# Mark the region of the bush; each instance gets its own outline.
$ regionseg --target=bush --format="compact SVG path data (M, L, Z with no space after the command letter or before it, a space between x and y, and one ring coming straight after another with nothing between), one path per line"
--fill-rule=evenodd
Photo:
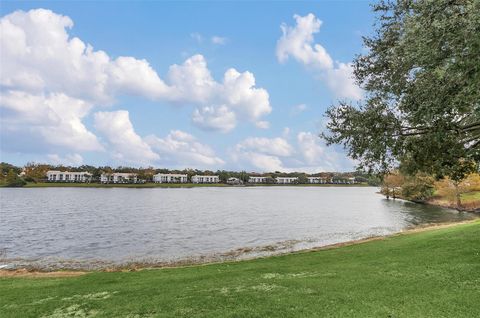
M6 177L6 186L9 187L22 187L27 183L17 175L13 169L10 169Z
M402 186L402 196L406 199L414 201L424 201L428 199L433 196L434 192L434 182L433 178L427 175L422 174L418 174L413 177L409 177L406 181Z

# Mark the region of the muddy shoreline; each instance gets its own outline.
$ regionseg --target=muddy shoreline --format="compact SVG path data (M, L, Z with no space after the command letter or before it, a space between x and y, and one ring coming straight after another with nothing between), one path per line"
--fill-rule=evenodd
M262 255L261 252L272 251L272 245L256 247L239 248L231 251L211 256L204 256L188 258L169 262L133 262L103 267L81 268L69 268L63 266L59 268L49 268L42 266L27 265L23 267L9 268L0 268L0 278L15 277L38 278L74 277L94 272L127 272L150 269L175 268L193 266L197 266L257 259L262 258L288 255L302 253L333 249L341 247L361 244L373 241L384 240L392 237L452 227L463 224L478 222L478 218L466 221L432 224L425 224L406 229L402 231L388 235L370 237L327 245L293 251L280 252L272 255ZM258 254L255 256L245 257L241 257L243 254L252 252Z

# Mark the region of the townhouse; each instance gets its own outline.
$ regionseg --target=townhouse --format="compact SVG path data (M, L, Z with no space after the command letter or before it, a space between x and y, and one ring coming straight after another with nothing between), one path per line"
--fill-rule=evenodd
M266 183L267 181L267 177L259 176L249 176L248 182L251 183Z
M188 181L188 176L185 174L166 174L158 173L153 176L153 181L156 183L187 183Z
M219 176L205 175L194 175L191 179L192 183L219 183Z
M100 177L100 182L103 183L137 183L138 181L137 174L133 173L120 173L117 172L113 173L102 173Z
M276 177L275 179L277 184L290 184L297 183L298 181L298 177Z
M324 184L328 183L328 179L324 177L307 177L307 183L312 184Z
M63 171L51 170L46 173L48 182L90 182L91 180L92 175L90 173L86 172L75 172Z

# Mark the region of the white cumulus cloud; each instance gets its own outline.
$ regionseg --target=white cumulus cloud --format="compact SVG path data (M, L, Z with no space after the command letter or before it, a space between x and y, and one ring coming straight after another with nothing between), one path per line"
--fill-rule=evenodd
M288 156L292 155L294 151L292 146L285 139L278 137L274 138L250 137L236 145L236 149L242 151L253 151L258 153L262 153L270 155L281 156Z
M253 170L264 172L270 172L277 171L288 172L299 171L312 173L326 171L351 171L354 167L354 162L346 157L342 151L325 145L319 137L309 132L299 132L296 137L295 144L291 144L284 138L270 138L250 137L238 143L231 149L230 154L233 161L243 168L247 167ZM285 129L284 136L290 135L290 129Z
M27 92L14 90L8 90L1 93L0 106L2 113L0 117L0 131L2 135L2 147L16 151L21 151L20 147L25 146L31 150L38 146L44 151L52 148L57 149L62 147L77 151L98 151L103 149L95 135L86 128L82 121L92 108L90 103L80 99L73 98L61 93L40 94L32 94Z
M235 128L237 122L236 119L236 114L232 111L225 105L222 105L218 107L212 106L207 106L195 109L192 118L193 123L202 128L206 130L215 130L223 132L228 132Z
M266 121L259 121L255 123L256 126L261 129L268 129L270 126L270 122Z
M316 72L320 74L320 78L326 83L328 88L339 98L347 98L357 100L362 98L362 91L355 83L353 76L352 65L348 63L334 62L330 55L322 45L314 42L314 34L319 33L322 22L311 13L304 16L294 15L296 26L281 25L282 35L277 42L276 52L277 58L280 63L285 63L290 57Z
M74 24L71 18L45 9L35 9L28 11L16 11L0 18L0 44L1 50L0 95L2 146L3 150L22 152L43 151L54 153L73 151L101 151L105 149L83 122L99 107L113 105L121 95L135 95L157 101L162 101L174 104L187 104L193 107L192 122L202 129L229 132L240 122L247 121L254 125L271 112L268 92L264 89L256 87L255 78L251 71L240 72L233 68L228 69L220 82L212 77L205 58L201 55L194 55L180 64L172 64L163 80L147 61L129 56L110 57L106 52L94 49L91 45L70 34ZM145 145L139 148L147 160L156 159ZM126 159L118 144L115 150ZM142 144L137 140L133 144Z
M128 111L114 111L110 112L96 112L94 115L95 129L105 137L105 140L108 144L108 148L114 158L120 162L127 162L135 164L150 164L154 161L160 159L159 155L153 151L147 143L136 133L130 120Z
M160 138L154 135L150 135L145 138L145 140L155 151L161 155L161 162L170 166L173 166L177 168L196 167L210 168L212 167L217 168L225 163L222 159L216 156L214 151L207 145L201 143L191 134L178 130L173 130L164 138Z
M78 166L82 165L83 161L83 157L79 154L77 153L73 153L75 154L68 154L64 156L64 157L57 154L48 154L47 156L49 164L50 163L56 165L77 166Z

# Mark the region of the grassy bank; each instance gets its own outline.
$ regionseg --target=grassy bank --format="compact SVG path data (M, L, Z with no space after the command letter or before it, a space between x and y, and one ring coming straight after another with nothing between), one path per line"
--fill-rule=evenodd
M24 187L31 188L54 187L69 187L92 188L182 188L205 187L234 187L234 186L222 183L209 184L179 183L155 183L133 184L111 184L89 183L64 183L46 182L40 183L29 183ZM274 184L270 185L264 184L260 184L256 185L245 185L249 187L260 186L287 186L310 187L348 187L369 186L366 184L357 184L353 185L345 184L298 184L284 185Z
M480 209L480 191L471 191L473 192L462 193L461 195L462 209L469 211L474 211ZM452 197L449 197L436 195L427 202L434 205L452 208L456 208L456 199Z
M476 317L480 311L480 221L477 222L393 237L360 244L320 251L301 253L242 262L133 272L95 272L76 277L36 278L0 278L0 311L4 317L230 317Z

